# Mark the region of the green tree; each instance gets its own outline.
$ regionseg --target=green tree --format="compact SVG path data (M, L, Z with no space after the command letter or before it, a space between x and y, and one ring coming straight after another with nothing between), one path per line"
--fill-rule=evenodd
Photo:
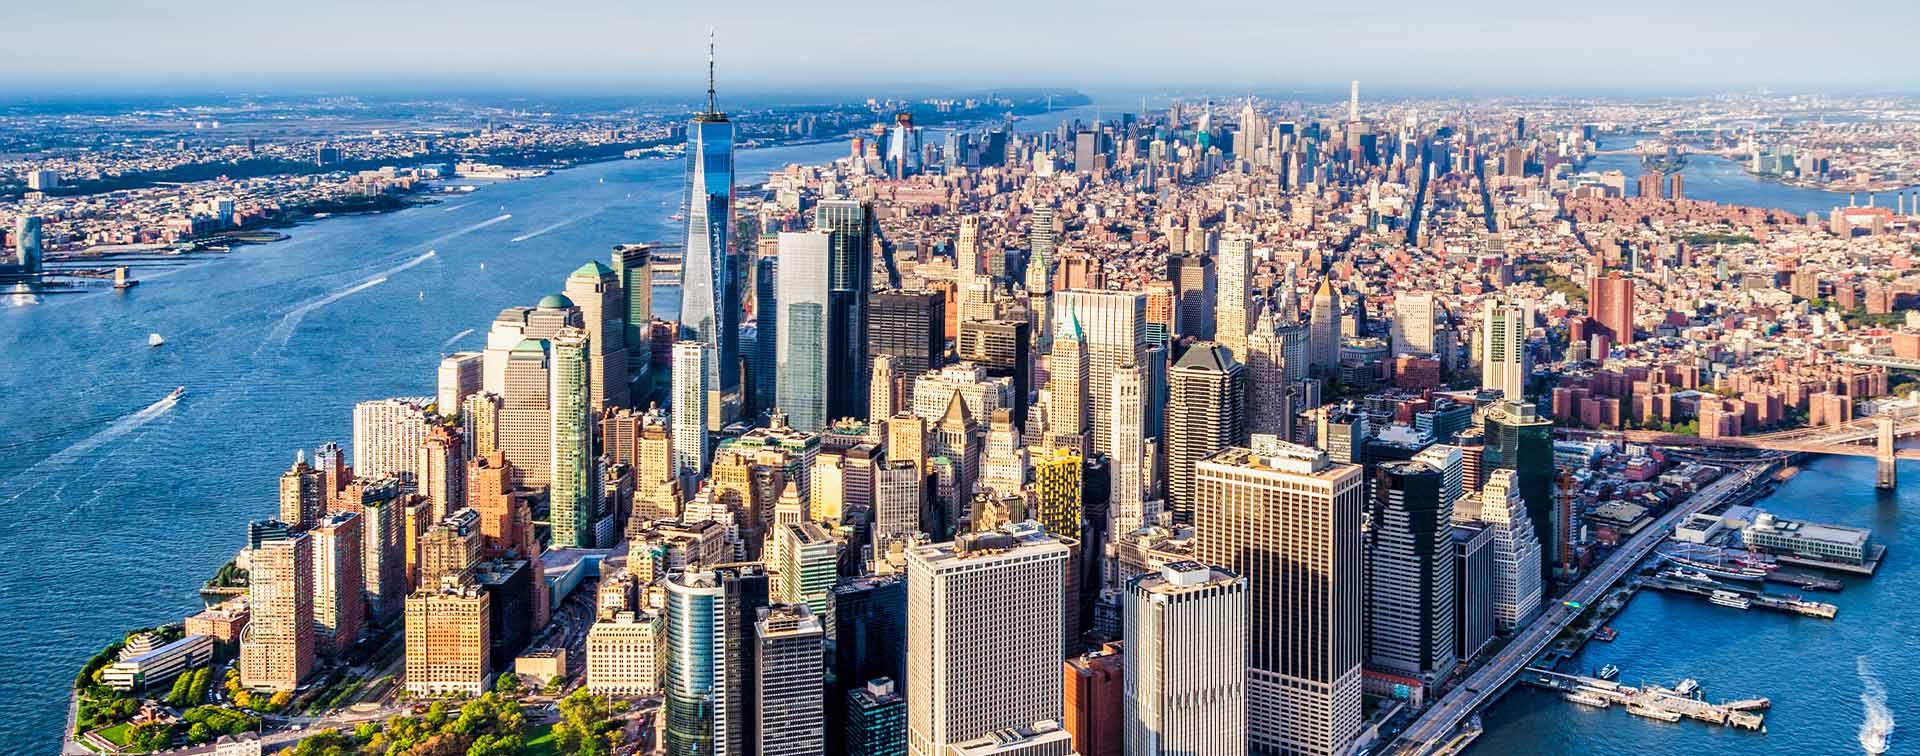
M559 702L558 707L563 719L554 726L553 734L562 752L582 756L608 756L619 743L618 722L614 716L625 709L606 698L591 694L583 688L577 690Z
M524 687L518 674L510 672L500 674L494 685L493 690L501 696L511 698L519 696L523 691Z
M335 729L324 729L307 736L300 741L293 750L294 756L350 756L357 751L356 741Z
M188 671L176 677L169 693L165 699L166 704L177 709L184 708L189 705L189 697L191 690L194 671Z
M489 735L483 735L476 739L466 752L466 756L514 756L522 752L524 746L522 736L516 734L503 736Z
M171 745L173 737L173 728L170 724L159 722L148 722L134 727L130 732L130 741L135 748L144 751L155 751L165 749Z

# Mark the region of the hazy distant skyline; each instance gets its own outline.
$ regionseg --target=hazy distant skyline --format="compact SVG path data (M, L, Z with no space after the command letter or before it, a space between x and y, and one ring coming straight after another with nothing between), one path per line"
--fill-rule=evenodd
M30 90L361 85L389 89L442 86L660 94L702 85L707 28L718 32L722 93L920 83L932 87L1059 86L1096 90L1202 87L1272 91L1327 91L1357 77L1379 92L1673 92L1748 88L1920 90L1920 73L1896 59L1918 25L1913 7L1896 2L1750 3L1623 0L1603 5L1388 0L1352 7L1229 0L1203 5L1131 2L1050 4L992 0L936 5L866 0L805 4L744 0L725 3L579 1L531 5L492 0L457 3L339 0L292 5L179 0L164 4L121 0L8 3L0 13L6 44L0 48L1 89Z

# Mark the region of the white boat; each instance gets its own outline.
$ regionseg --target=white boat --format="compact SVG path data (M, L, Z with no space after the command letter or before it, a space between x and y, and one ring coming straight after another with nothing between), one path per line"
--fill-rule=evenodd
M162 335L156 332L154 332L149 334L147 342L150 347L157 347L161 346L166 342Z
M185 391L185 386L178 386L165 399L169 401L176 401L184 395Z
M1616 678L1620 671L1617 665L1609 663L1600 668L1595 675L1600 679L1605 680L1612 680Z
M1717 605L1744 610L1750 609L1752 601L1732 591L1716 590L1709 597L1709 602Z

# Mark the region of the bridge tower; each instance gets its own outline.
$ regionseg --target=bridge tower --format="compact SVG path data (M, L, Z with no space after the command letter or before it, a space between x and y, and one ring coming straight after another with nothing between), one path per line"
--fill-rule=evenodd
M1894 445L1895 431L1895 421L1891 414L1881 413L1874 418L1877 431L1876 457L1877 463L1877 488L1884 490L1894 490L1897 486L1897 469Z

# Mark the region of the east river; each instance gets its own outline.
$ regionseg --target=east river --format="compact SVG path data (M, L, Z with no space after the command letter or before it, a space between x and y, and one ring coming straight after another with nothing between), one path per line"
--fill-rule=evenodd
M615 243L674 239L683 165L673 159L596 163L534 179L490 184L437 205L388 214L329 219L292 229L286 242L242 248L229 255L141 265L135 274L148 282L128 292L51 295L38 303L0 308L0 506L9 520L0 541L0 753L50 753L57 748L71 676L89 654L131 628L175 621L200 606L196 588L241 545L245 521L275 513L276 479L299 449L351 438L350 405L360 400L431 393L440 354L482 345L485 326L502 306L531 304L587 259L603 259ZM1621 640L1589 650L1576 664L1618 663L1626 680L1672 681L1691 674L1718 695L1767 695L1776 701L1768 735L1729 733L1690 724L1662 725L1518 692L1490 712L1479 753L1842 753L1861 715L1859 658L1893 692L1920 682L1911 594L1920 572L1908 571L1901 525L1917 516L1871 493L1871 464L1829 459L1814 464L1768 503L1783 513L1872 527L1892 548L1880 578L1848 586L1835 622L1731 611L1683 599L1644 594L1615 623ZM790 163L823 163L846 153L845 141L744 151L737 156L740 181L749 184ZM1788 207L1780 192L1805 192L1748 180L1739 201ZM1022 121L1022 130L1049 128L1064 118L1093 116L1085 107ZM659 315L674 317L678 292L663 288L655 297ZM1689 196L1716 200L1714 183L1694 179L1689 166ZM162 334L165 346L147 347L148 333ZM177 385L187 392L177 403L164 400ZM1910 506L1920 503L1910 489L1898 496Z

